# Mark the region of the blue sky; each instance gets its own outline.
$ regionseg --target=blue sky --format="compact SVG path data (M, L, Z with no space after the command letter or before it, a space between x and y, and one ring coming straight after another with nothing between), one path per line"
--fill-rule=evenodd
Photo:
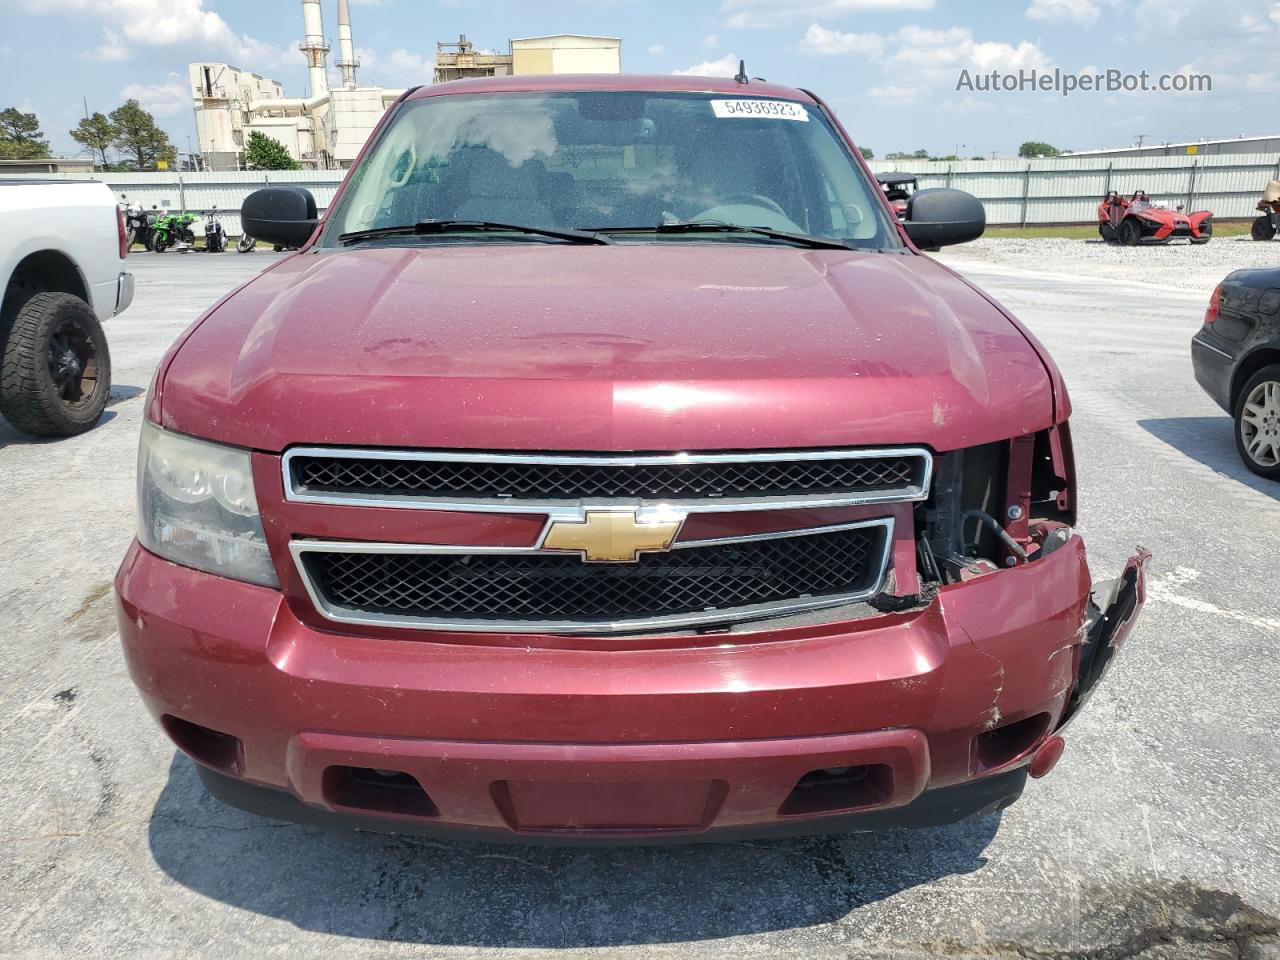
M364 62L361 81L397 87L428 81L436 42L466 33L478 46L505 51L508 38L570 31L623 37L624 72L723 71L743 56L753 75L816 90L832 103L856 141L878 152L924 148L936 153L1009 154L1024 140L1043 140L1065 149L1128 145L1141 132L1152 143L1278 132L1280 120L1271 119L1280 88L1280 2L1271 0L598 0L351 0L354 40ZM140 99L183 151L193 126L184 64L197 60L223 60L281 80L291 96L305 92L300 4L294 0L0 0L0 105L37 111L55 150L75 153L66 131L82 116L84 96L91 110L109 111L129 96ZM1213 91L1198 93L973 93L955 90L960 71L1055 69L1074 72L1105 70L1208 73L1213 79ZM324 0L325 33L336 35L335 0Z

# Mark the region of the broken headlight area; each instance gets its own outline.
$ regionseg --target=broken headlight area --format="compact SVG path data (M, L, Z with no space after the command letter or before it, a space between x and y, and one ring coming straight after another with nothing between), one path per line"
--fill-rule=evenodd
M1069 431L1066 423L1009 440L947 452L936 457L930 498L916 510L917 561L923 586L934 589L1034 561L1068 543L1075 520L1075 484Z

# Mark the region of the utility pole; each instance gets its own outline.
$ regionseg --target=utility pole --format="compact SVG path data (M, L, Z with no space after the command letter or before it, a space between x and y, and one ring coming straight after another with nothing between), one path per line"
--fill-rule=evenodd
M1137 148L1141 149L1144 141L1148 135L1144 133L1135 134Z

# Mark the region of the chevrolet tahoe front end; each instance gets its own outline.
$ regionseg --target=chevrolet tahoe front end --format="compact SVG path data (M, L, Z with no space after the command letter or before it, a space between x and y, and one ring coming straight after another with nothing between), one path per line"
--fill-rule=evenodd
M945 823L1004 807L1062 754L1061 729L1094 690L1140 611L1146 553L1140 549L1115 583L1094 589L1078 534L1067 394L1051 361L1027 331L971 285L916 251L828 109L812 95L776 86L690 78L568 78L460 82L413 92L393 108L313 238L205 314L164 359L151 392L139 459L139 531L116 580L124 654L147 707L219 798L280 819L344 820L377 829L525 840L715 839L759 832L812 832Z

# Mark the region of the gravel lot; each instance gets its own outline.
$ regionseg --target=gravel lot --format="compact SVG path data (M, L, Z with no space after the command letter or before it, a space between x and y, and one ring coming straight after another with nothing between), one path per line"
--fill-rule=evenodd
M1082 278L1104 278L1152 284L1168 288L1202 292L1206 297L1227 274L1237 269L1280 265L1280 241L1256 242L1247 237L1221 237L1199 247L1180 240L1163 246L1128 248L1105 243L1100 240L988 238L944 251L939 258L958 266L983 263Z
M1275 584L1280 488L1249 475L1235 458L1230 422L1193 384L1188 349L1208 288L1187 284L1187 266L1270 254L1269 245L1215 241L1206 248L1126 251L1076 242L987 242L945 256L1019 314L1052 349L1072 389L1084 532L1097 578L1113 577L1137 542L1156 556L1148 608L1119 665L1072 730L1063 764L1002 816L937 830L712 846L624 849L494 847L323 831L255 819L215 804L145 714L125 673L115 637L109 584L132 531L134 454L146 385L163 350L197 312L272 256L135 256L138 302L110 326L118 399L98 429L70 441L32 442L0 424L6 549L0 557L0 759L7 776L0 797L0 954L36 958L324 956L328 958L622 956L1108 960L1277 960L1280 901L1280 703L1276 699L1275 654L1280 636ZM1105 264L1110 275L1132 258L1143 265L1144 285L1116 283L1071 263ZM1154 287L1146 268L1157 262L1171 278Z

